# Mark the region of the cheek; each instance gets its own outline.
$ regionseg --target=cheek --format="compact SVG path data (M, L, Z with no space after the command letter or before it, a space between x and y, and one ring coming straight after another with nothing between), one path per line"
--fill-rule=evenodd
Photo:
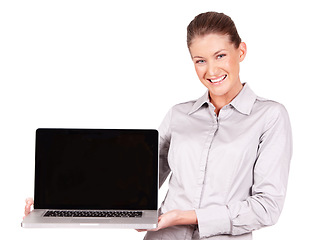
M195 70L197 74L197 75L200 79L204 77L205 73L205 71L203 67L201 67L195 66Z
M227 70L229 72L236 75L237 73L238 75L239 69L239 62L236 61L232 59L232 60L226 62L224 66Z

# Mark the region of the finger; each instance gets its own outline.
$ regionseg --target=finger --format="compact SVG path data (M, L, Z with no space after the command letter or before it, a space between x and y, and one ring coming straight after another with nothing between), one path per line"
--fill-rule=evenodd
M33 205L34 204L34 200L31 198L26 198L25 202L26 202L27 205Z
M31 207L31 204L26 204L25 206L25 210L28 210L29 211Z
M25 217L26 216L30 213L30 208L27 208L26 206L24 213Z
M142 232L147 231L147 229L134 229L138 232Z
M25 209L25 213L24 211L25 216L29 214L30 212L31 207L34 203L33 199L32 198L28 198L24 201L26 202Z
M148 231L154 232L159 230L161 228L158 227L153 229L148 229Z
M29 209L34 203L33 199L26 199L26 203L25 208L28 208Z
M26 205L25 208L25 214L30 212L30 206Z
M28 203L25 205L25 209L31 210L30 209L33 204L34 203Z

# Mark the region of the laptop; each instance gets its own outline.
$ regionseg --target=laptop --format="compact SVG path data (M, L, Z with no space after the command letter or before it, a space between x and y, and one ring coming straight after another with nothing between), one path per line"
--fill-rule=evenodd
M158 131L149 129L46 129L42 128L36 130L35 178L34 209L21 223L22 227L86 227L109 228L151 229L157 227L158 219Z

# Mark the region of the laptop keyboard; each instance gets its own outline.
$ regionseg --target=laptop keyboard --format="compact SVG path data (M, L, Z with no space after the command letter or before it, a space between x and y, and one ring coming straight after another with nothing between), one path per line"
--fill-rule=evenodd
M102 217L100 218L107 217L132 217L134 218L143 216L141 211L92 211L83 211L57 210L48 210L44 215L44 217Z

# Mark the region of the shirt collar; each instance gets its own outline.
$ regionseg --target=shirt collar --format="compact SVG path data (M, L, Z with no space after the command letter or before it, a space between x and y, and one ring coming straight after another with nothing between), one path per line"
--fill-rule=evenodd
M257 96L256 95L250 88L247 83L244 83L242 89L239 93L229 104L230 105L234 107L235 109L243 114L249 115L250 114L255 101ZM195 102L188 114L190 115L197 111L200 108L206 103L210 103L209 95L209 91L206 91L204 95Z
M204 95L197 100L194 104L190 110L188 114L190 115L197 111L200 108L206 103L208 104L210 102L209 95L209 91L207 90Z
M250 88L247 83L244 83L242 90L239 93L231 102L230 105L232 105L235 109L243 114L250 115L251 112L257 96L256 95Z

